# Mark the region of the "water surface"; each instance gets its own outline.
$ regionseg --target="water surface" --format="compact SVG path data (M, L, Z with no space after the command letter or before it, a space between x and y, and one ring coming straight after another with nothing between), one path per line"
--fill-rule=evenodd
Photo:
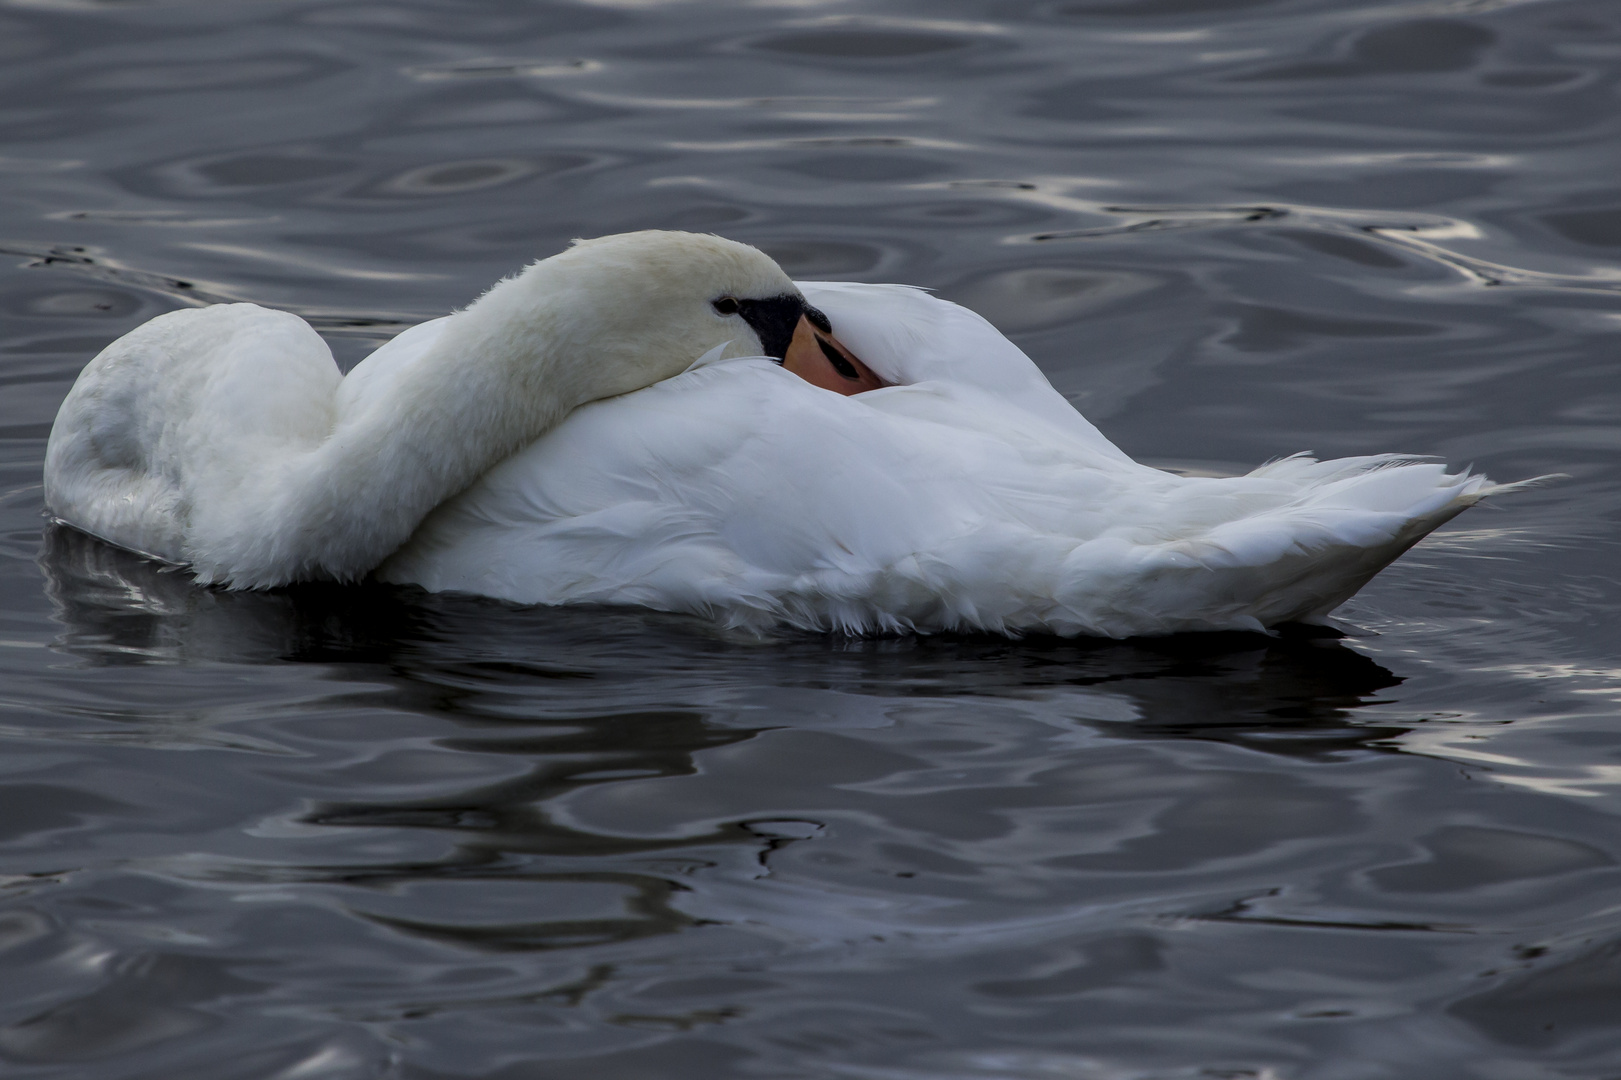
M0 1072L26 1078L857 1078L861 1080L1613 1078L1621 1067L1620 545L1621 12L1602 0L1116 0L800 3L0 0ZM1213 635L1162 640L731 638L693 621L625 611L531 609L373 586L220 593L42 521L39 477L48 424L74 376L101 345L162 310L245 299L304 314L349 365L402 327L468 302L492 281L580 236L649 227L712 231L762 246L799 277L913 282L977 308L1028 350L1061 390L1131 454L1169 468L1228 473L1292 451L1433 453L1507 481L1557 470L1573 478L1468 514L1401 560L1341 612L1356 637Z

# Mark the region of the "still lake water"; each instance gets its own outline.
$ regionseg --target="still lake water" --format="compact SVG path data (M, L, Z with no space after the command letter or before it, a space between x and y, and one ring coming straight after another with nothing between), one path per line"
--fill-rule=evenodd
M1621 1070L1621 361L1621 8L1611 0L1080 0L844 3L0 0L0 1075L29 1078L1105 1080L1615 1077ZM403 326L442 313L570 238L647 227L716 231L764 247L799 277L915 282L977 308L1025 347L1072 400L1130 453L1169 468L1235 472L1290 451L1434 453L1507 481L1556 470L1573 478L1469 513L1388 570L1340 613L1361 635L1338 639L1228 635L1124 643L979 638L734 640L690 621L624 611L532 609L376 587L218 593L43 522L38 478L55 407L95 350L146 318L184 304L244 298L309 316L348 365Z

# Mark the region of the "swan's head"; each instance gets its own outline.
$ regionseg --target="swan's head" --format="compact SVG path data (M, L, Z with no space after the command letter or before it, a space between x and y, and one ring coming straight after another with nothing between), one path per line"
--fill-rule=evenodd
M667 231L644 231L576 241L569 251L553 259L597 280L604 292L618 292L622 308L614 322L633 334L659 343L681 361L680 368L715 348L725 346L724 357L767 355L782 361L798 323L811 308L795 284L769 256L754 247L716 236ZM814 318L826 322L818 311Z
M483 308L496 322L524 334L560 362L544 364L547 389L570 407L594 399L626 393L679 374L699 358L720 347L722 357L769 356L813 382L848 393L882 384L833 339L827 318L811 306L776 261L754 247L715 236L666 231L644 231L578 241L567 251L532 265L518 277L500 284L465 313L472 317Z

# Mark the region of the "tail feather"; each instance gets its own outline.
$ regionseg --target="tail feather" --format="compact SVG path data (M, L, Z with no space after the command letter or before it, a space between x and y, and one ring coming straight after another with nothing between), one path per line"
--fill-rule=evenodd
M1217 524L1195 536L1110 552L1113 571L1100 574L1095 556L1073 561L1091 583L1112 578L1119 584L1102 595L1094 588L1061 590L1068 607L1097 616L1096 630L1116 634L1114 627L1141 627L1159 613L1168 631L1201 627L1241 629L1298 621L1320 621L1347 600L1382 569L1439 526L1487 496L1518 491L1556 478L1550 477L1499 485L1476 473L1447 473L1440 463L1408 456L1388 455L1321 461L1299 455L1271 463L1249 475L1299 484L1297 494L1276 506Z
M1571 479L1571 474L1561 473L1550 473L1520 481L1501 484L1484 483L1473 495L1474 500L1504 494L1527 490L1560 480Z

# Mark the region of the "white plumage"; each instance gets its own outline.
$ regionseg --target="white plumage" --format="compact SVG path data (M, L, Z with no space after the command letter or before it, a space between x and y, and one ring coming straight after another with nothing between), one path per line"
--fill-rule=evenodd
M117 341L89 366L58 416L47 459L47 503L58 517L115 543L192 566L199 579L245 588L375 571L384 580L534 603L610 603L703 614L727 624L873 631L971 629L1122 635L1251 628L1323 617L1421 536L1495 489L1485 479L1390 455L1322 462L1292 457L1234 479L1184 478L1132 462L1055 392L1033 363L978 315L906 286L800 282L805 297L829 316L836 336L892 386L849 398L818 388L758 355L759 339L706 307L720 293L767 296L791 285L762 254L715 238L636 233L581 245L501 285L466 311L406 331L341 379L322 341L299 319L242 304L165 315Z

